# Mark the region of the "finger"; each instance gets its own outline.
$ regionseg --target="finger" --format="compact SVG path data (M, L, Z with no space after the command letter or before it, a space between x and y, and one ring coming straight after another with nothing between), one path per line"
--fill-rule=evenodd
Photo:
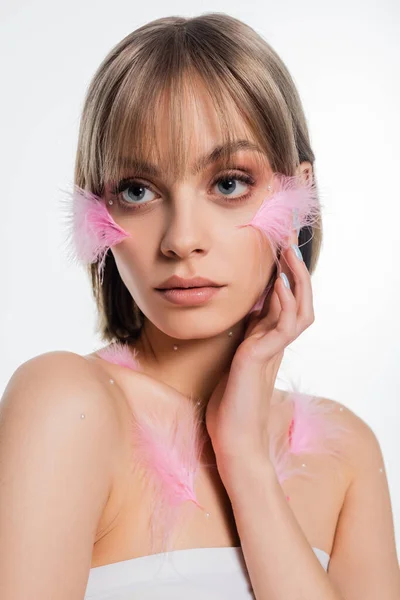
M276 287L277 277L279 280L279 274L284 271L279 262L279 265L275 267L275 272L272 280L270 284L271 288L264 301L262 309L255 317L255 322L261 326L261 328L266 330L271 329L276 326L279 319L282 308L279 298L279 293L277 293ZM283 260L281 256L279 260Z
M282 306L279 299L279 295L275 289L275 284L274 289L271 299L270 306L270 311L266 317L266 322L275 327L279 319L282 310Z
M298 328L302 331L314 321L313 297L311 279L310 274L303 260L299 259L296 255L295 251L290 246L284 253L284 260L286 260L292 275L292 291L296 300Z
M259 334L257 343L253 351L253 358L262 362L276 354L283 351L286 346L297 337L297 309L296 300L291 290L287 288L281 276L279 276L275 282L274 289L278 297L281 308L278 320L275 327L271 329L267 328L265 332ZM268 318L268 316L259 323L263 329L264 324Z
M287 274L286 270L282 267L282 263L286 263L285 257L280 249L279 263L275 267L270 290L264 302L262 309L257 316L258 320L264 320L264 326L275 327L278 321L282 308L279 299L279 294L276 293L275 288L275 283L281 272L285 273L287 276L292 288L294 287L293 279Z
M281 306L281 311L275 328L273 331L277 332L280 336L283 336L286 341L290 341L296 337L297 325L297 302L292 290L286 286L283 278L279 276L276 283L276 291L278 295Z
M269 317L268 322L275 324L278 320L281 309L278 297L274 289L276 278L279 273L278 267L281 268L280 265L275 264L274 271L271 275L268 285L270 289L269 289L267 294L264 300L263 305L261 309L256 316L258 321L265 318L265 317Z
M275 264L274 271L270 279L270 289L264 301L263 306L257 315L258 319L262 319L267 316L269 317L268 322L275 325L279 317L281 307L278 296L274 292L274 286L276 279L281 272L285 273L293 290L294 286L294 282L290 272L290 268L286 267L287 262L284 254L284 250L279 249L277 256L278 262ZM291 240L295 239L293 236Z

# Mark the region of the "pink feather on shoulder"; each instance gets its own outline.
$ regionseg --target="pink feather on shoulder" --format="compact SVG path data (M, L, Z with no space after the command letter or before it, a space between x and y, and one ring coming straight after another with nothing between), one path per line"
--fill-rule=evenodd
M279 445L277 436L270 439L270 457L279 481L281 483L290 478L298 475L313 476L312 472L302 467L293 466L291 456L311 454L328 455L337 458L343 457L341 439L345 434L350 434L350 430L337 415L338 409L336 403L329 403L315 396L296 392L290 393L286 401L292 404L293 408L292 417L287 436L282 445Z
M108 362L137 371L141 371L141 366L137 357L138 353L135 347L131 350L128 344L117 341L115 341L103 348L96 351L96 354Z

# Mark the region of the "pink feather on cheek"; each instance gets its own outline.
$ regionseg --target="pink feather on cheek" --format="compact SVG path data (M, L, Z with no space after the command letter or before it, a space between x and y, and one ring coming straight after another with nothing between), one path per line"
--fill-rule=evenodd
M117 224L109 213L105 205L105 200L87 190L84 190L78 186L74 186L73 194L68 194L72 201L72 212L69 216L70 239L69 240L71 255L84 265L99 262L98 269L101 279L103 275L106 254L109 249L131 235Z
M250 222L236 227L242 227L251 226L261 231L269 240L275 255L279 248L285 248L294 227L299 228L306 226L316 226L320 211L320 204L316 188L313 181L306 184L297 176L287 176L280 173L274 173L274 190L271 196L265 198L263 202ZM296 215L296 226L293 220Z
M238 228L250 226L260 231L269 241L275 260L279 249L287 249L288 241L294 228L299 230L305 226L317 226L320 212L320 204L314 180L304 184L298 175L290 176L279 173L274 173L273 191L271 196L266 197L250 222L246 224L237 226ZM267 287L257 302L249 312L261 310L265 299L274 282L271 282Z

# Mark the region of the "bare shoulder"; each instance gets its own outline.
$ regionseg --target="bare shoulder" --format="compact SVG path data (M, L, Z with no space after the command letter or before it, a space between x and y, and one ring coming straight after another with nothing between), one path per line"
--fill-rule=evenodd
M21 409L28 410L33 413L37 410L44 410L46 406L51 410L58 409L69 411L78 408L90 408L99 412L108 411L110 418L113 410L108 388L106 384L106 378L100 369L86 360L83 356L69 351L51 351L34 357L21 364L13 373L4 391L1 404L4 413L12 404L15 410Z
M375 465L381 465L383 459L379 443L375 433L365 420L344 404L337 400L323 396L306 396L315 401L322 411L328 431L333 434L332 446L337 452L337 457L340 461L340 466L346 482L346 489L350 486L357 472L364 467L371 466L371 459ZM290 407L290 391L280 391L280 404L283 409L282 413L286 415L283 422L286 431L292 417L292 411Z
M71 352L55 351L36 356L20 365L11 376L0 403L0 478L2 489L2 501L0 505L0 552L4 558L0 563L0 578L6 597L55 597L60 598L83 597L89 571L97 526L111 491L119 443L118 417L102 377L82 356ZM60 579L69 583L60 590ZM37 572L44 574L39 579Z
M51 351L34 357L21 364L13 373L4 391L0 404L0 428L4 427L6 422L14 425L17 429L24 426L32 428L39 419L51 422L53 428L62 428L69 422L85 422L86 429L96 436L99 432L110 440L119 438L120 419L114 403L109 383L103 371L80 355L70 351Z
M346 598L361 598L368 600L378 598L398 598L400 590L400 575L396 550L393 512L384 458L378 437L369 424L353 411L337 402L323 397L322 401L333 407L332 414L340 414L339 418L346 427L346 433L343 437L343 455L350 472L350 477L336 527L329 568L329 577Z
M94 373L93 368L83 355L68 351L58 350L48 352L35 356L20 364L14 372L9 382L8 386L13 385L17 382L21 384L32 376L37 376L37 381L38 385L57 380L60 375L67 374L71 375L72 371L79 378L83 377L88 380ZM72 383L75 378L71 378Z
M334 419L339 426L343 434L337 438L340 445L340 451L349 473L349 487L358 473L365 468L378 468L383 466L383 458L381 448L377 436L369 424L360 416L345 405L336 400L324 397L318 398L322 405L327 407L328 411L328 418Z

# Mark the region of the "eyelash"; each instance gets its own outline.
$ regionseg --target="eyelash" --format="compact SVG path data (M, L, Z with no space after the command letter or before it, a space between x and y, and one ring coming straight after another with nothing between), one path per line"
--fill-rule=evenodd
M121 207L126 210L139 210L146 207L154 201L153 200L139 204L127 204L121 197L122 192L135 184L139 184L145 188L150 190L156 193L152 186L145 184L137 179L133 178L124 178L113 188L111 190L111 194L116 197ZM212 186L216 185L217 183L233 179L243 182L253 188L256 184L255 180L252 176L237 172L236 170L229 170L223 175L218 177L212 181ZM227 197L223 199L228 204L236 204L244 202L250 198L252 194L252 189L248 193L240 197L230 199Z

